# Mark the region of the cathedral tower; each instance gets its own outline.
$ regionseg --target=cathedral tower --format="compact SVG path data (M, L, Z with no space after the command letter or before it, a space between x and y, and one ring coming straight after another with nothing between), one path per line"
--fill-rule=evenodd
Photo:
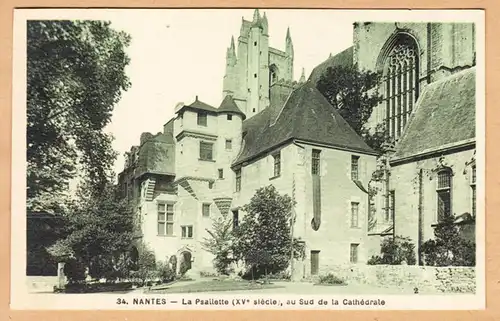
M281 82L292 83L293 77L293 45L289 29L287 30L285 52L269 46L269 26L266 14L261 15L257 8L253 15L252 21L248 21L242 18L241 26L236 49L233 37L226 54L226 71L223 83L223 96L231 95L238 106L249 118L258 113L271 104L273 83Z

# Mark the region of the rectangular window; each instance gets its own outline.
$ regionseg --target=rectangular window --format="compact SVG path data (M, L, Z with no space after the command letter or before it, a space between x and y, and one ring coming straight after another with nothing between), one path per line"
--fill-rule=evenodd
M236 192L242 191L241 190L241 182L242 176L241 178L242 172L241 174L241 169L239 169L235 171L236 175Z
M357 263L358 261L358 250L359 244L350 244L350 262L353 263Z
M232 140L230 139L226 139L225 144L225 149L228 150L232 150Z
M388 209L386 212L386 221L390 221L394 220L395 210L395 191L393 190L392 189L389 193L388 198L389 196L388 203Z
M313 149L312 152L312 158L311 173L314 175L320 175L320 150Z
M158 235L163 236L173 236L174 213L173 204L159 203L157 209L157 229Z
M206 113L198 112L197 117L197 123L199 126L203 126L206 127L207 125L207 115Z
M437 219L440 223L446 216L451 215L451 178L451 171L447 170L444 170L438 173L437 188L437 197L438 201L437 208Z
M232 120L232 115L230 114L227 115L227 120Z
M232 210L233 216L233 229L237 228L239 224L239 214L238 210L234 210L233 212Z
M224 178L223 169L218 169L218 175L219 179L223 179Z
M213 144L211 143L204 142L200 142L200 159L203 160L213 160Z
M210 215L210 208L211 204L207 203L206 203L202 205L202 213L203 217L209 217Z
M351 160L351 179L354 180L359 180L359 156L352 155Z
M181 226L181 237L184 238L193 238L193 226Z
M280 176L281 170L281 156L279 152L277 154L273 155L274 163L274 171L273 176L275 177Z
M359 203L357 202L351 202L351 227L355 227L355 228L359 227Z
M311 275L317 275L319 271L319 255L320 251L313 251L315 250L311 251Z

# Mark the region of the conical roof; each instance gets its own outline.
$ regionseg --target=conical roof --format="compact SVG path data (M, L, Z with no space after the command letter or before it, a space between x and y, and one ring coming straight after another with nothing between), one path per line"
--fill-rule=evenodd
M227 95L223 100L221 104L218 109L217 108L218 113L232 113L241 115L244 119L246 118L245 114L239 109L231 95Z

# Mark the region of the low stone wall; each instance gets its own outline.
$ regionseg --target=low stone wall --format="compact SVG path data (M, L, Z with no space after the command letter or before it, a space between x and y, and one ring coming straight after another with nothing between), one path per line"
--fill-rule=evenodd
M432 293L475 293L476 287L476 276L474 267L442 267L422 266L400 265L345 265L330 267L321 271L320 275L325 275L331 273L338 277L345 279L348 284L362 284L385 287L399 287L413 292L413 288L418 288L419 293L431 292Z
M58 285L58 277L56 276L27 276L26 279L28 292L53 292L54 288L54 287Z

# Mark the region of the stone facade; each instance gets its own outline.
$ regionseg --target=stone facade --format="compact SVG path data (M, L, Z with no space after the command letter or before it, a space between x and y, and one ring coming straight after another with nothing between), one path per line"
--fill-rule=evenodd
M453 171L452 211L458 214L472 210L470 173L475 145L474 127L451 125L447 132L453 132L453 126L468 135L466 146L459 134L443 138L446 142L425 150L419 145L410 156L401 154L407 141L426 141L426 139L409 139L412 124L418 128L418 111L438 106L443 112L462 104L462 119L454 119L458 124L473 121L470 74L445 80L475 64L474 26L464 24L404 23L356 23L354 27L354 47L342 53L342 59L329 60L356 63L359 68L390 73L384 79L395 79L394 66L387 66L387 59L408 64L410 72L397 84L406 86L400 96L405 98L395 105L394 92L375 110L368 125L374 128L379 123L388 123L388 107L404 111L407 115L394 121L393 125L401 130L387 153L379 157L349 126L311 83L293 82L293 45L289 31L286 38L286 51L269 48L267 17L256 10L252 22L243 19L237 49L233 38L228 50L223 99L220 108L212 107L197 99L190 105L177 106L175 117L165 124L163 133L142 135L140 145L132 147L127 159L126 168L118 177L124 193L137 207L137 237L149 245L160 261L174 255L181 260L189 260L192 271L213 271L212 255L203 250L200 243L207 235L213 218L230 216L235 221L245 219L241 207L249 202L256 189L272 184L283 194L288 194L296 200L294 234L305 242L306 258L294 264L293 279L308 278L312 275L330 271L333 267L352 263L363 266L372 255L379 254L381 238L395 235L410 236L417 246L432 236L437 211L436 186L436 168L444 164ZM437 82L448 88L458 88L456 103L444 105L431 94L442 92ZM474 226L464 225L463 234L474 239ZM420 98L424 88L439 87L427 94L426 99ZM385 82L380 85L381 92L398 82ZM275 161L279 153L280 172L275 174ZM394 58L395 50L407 56ZM329 67L326 61L316 73ZM313 158L318 166L313 176ZM429 115L440 114L430 109Z

